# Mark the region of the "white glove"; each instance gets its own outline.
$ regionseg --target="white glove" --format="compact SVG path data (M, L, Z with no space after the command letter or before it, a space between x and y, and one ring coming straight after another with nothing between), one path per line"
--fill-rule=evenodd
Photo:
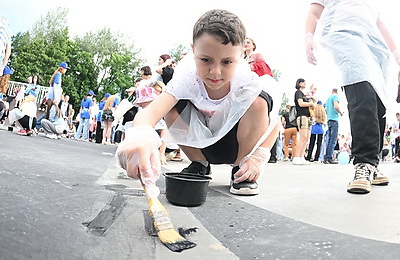
M316 59L314 55L314 50L317 50L316 45L313 39L313 34L311 33L307 33L305 36L305 45L307 58L308 62L314 65L318 64L317 63Z
M251 182L257 181L258 178L265 168L265 166L270 157L270 148L259 147L250 155L245 156L240 162L239 167L240 169L234 174L234 178L235 178L234 182L237 183L247 180Z
M395 50L393 53L394 58L399 67L400 67L400 50Z
M119 145L115 156L121 167L127 171L128 176L136 179L140 179L149 191L153 190L156 182L161 174L161 167L159 153L158 149L161 144L161 140L156 132L152 127L147 125L148 126L138 126L127 129L125 133L125 139Z

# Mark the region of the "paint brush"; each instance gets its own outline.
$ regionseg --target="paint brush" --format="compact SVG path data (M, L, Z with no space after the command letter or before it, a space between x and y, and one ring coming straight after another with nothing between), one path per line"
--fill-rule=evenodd
M153 220L153 224L159 238L162 243L173 252L180 252L186 249L194 248L196 244L192 242L187 240L178 233L174 228L170 217L164 206L161 203L156 196L151 196L148 191L145 185L141 182L147 197L149 206L149 213Z

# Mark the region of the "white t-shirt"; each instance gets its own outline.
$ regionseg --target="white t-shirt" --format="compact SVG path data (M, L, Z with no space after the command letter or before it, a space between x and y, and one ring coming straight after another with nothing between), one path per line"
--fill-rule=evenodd
M67 116L66 113L69 103L67 102L62 102L61 104L61 108L60 108L62 116L65 117L63 116Z

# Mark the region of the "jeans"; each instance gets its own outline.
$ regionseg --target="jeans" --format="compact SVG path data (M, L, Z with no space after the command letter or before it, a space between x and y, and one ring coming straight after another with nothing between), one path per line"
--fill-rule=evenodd
M332 160L333 158L333 154L334 148L336 144L338 135L338 121L333 120L329 120L328 123L328 139L325 156L324 155L324 160Z
M386 122L385 113L386 115L386 109L370 83L366 81L361 82L345 86L344 88L348 105L350 123L352 138L352 143L351 152L354 157L353 164L362 163L368 163L377 166L379 163L379 154L383 147L383 141Z
M36 124L36 128L38 129L42 128L41 122L43 118L44 119L46 115L46 113L43 113L37 121Z
M79 139L81 135L81 131L82 133L82 139L84 140L88 140L89 136L89 127L90 119L82 119L81 117L78 128L75 135L75 139Z

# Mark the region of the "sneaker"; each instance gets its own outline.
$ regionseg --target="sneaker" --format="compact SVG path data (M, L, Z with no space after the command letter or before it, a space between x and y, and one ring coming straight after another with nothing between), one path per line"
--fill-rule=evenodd
M23 129L22 129L16 133L19 135L27 136L25 135L27 135L27 131Z
M374 170L372 171L373 175L373 178L371 182L372 185L383 186L388 185L389 183L389 178L383 175L377 167L374 167Z
M277 163L277 159L275 158L270 158L268 161L268 163Z
M295 165L305 165L307 164L304 158L303 159L300 157L294 157L292 160L292 164Z
M338 164L338 162L331 159L327 159L329 160L324 160L323 163L326 164Z
M355 175L353 180L349 183L347 187L347 191L350 193L363 194L369 193L371 189L371 185L370 176L371 172L377 167L375 167L370 164L366 163L357 163L354 168L355 168Z
M26 134L27 136L31 136L34 132L33 130L29 130L25 132L27 133Z
M251 182L247 180L244 181L239 183L235 183L234 180L234 174L240 169L239 166L236 166L232 168L231 181L230 193L237 195L247 196L251 195L255 195L259 194L259 190L257 182Z
M303 165L310 165L311 163L311 162L307 160L303 157L301 159L303 163Z
M289 158L288 157L284 157L283 160L285 162L289 161Z
M57 136L54 134L47 134L46 137L50 139L57 139Z
M185 168L180 172L185 173L189 173L203 175L211 175L211 170L210 165L209 163L207 167L200 163L201 162L194 161L187 167Z

